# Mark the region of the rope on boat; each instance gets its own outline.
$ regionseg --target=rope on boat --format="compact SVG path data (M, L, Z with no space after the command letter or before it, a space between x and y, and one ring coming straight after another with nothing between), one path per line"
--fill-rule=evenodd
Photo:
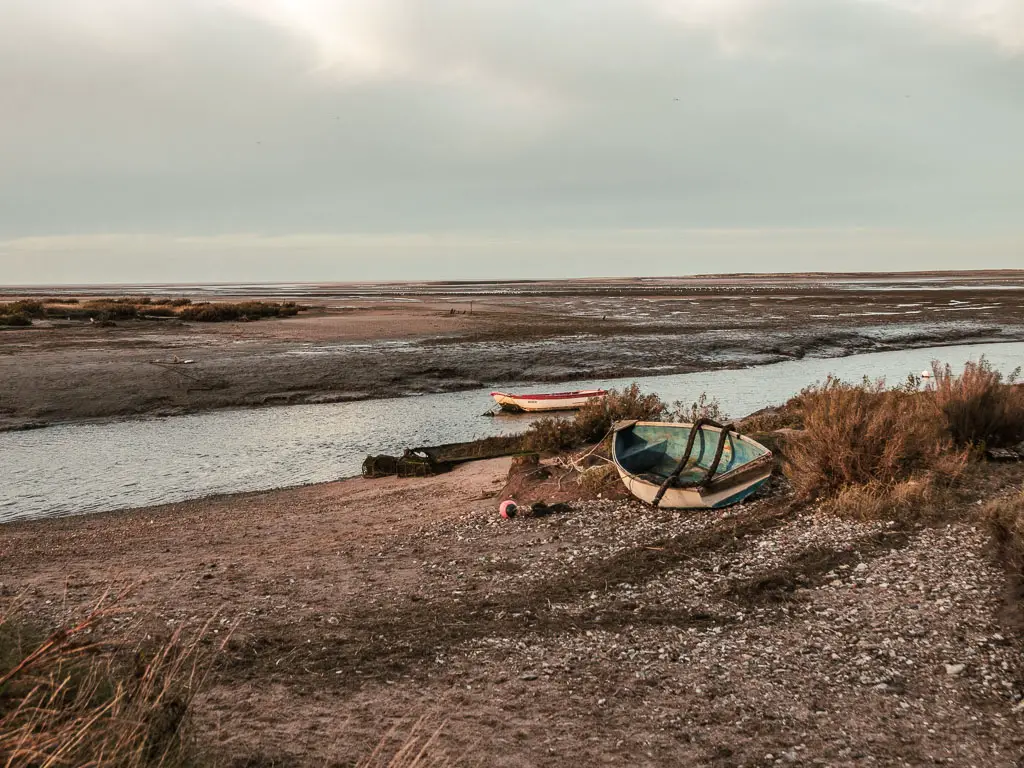
M653 507L657 508L669 487L681 488L685 489L706 487L711 481L718 468L723 454L726 441L731 432L738 434L734 424L722 425L710 419L700 418L692 426L685 450L677 467L666 479L660 487L652 502ZM720 429L720 437L712 463L701 478L684 483L678 483L678 478L684 470L691 456L698 431L703 435L705 425Z

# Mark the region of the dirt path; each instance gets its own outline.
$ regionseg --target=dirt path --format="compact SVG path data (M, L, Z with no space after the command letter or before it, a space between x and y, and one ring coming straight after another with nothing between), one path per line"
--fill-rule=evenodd
M33 611L48 618L95 598L108 584L138 584L125 605L156 632L209 618L239 626L195 717L206 748L232 765L345 765L369 753L396 723L400 740L421 714L443 728L439 748L488 766L635 765L912 765L1015 766L1024 751L1024 665L1019 639L999 623L1004 576L986 559L984 531L967 521L975 499L968 495L943 525L910 529L823 517L811 509L794 508L782 488L755 502L720 512L682 513L617 501L580 502L570 514L503 522L494 512L507 460L469 464L439 478L344 482L283 491L217 498L151 509L0 527L0 580L5 594L24 593ZM1006 492L1024 482L1024 467L992 467L984 493Z

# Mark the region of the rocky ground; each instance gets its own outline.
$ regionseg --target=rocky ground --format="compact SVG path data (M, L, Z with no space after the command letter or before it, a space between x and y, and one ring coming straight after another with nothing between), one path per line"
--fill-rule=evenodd
M979 278L952 273L919 281L843 282L831 277L712 278L677 281L571 281L523 286L386 286L365 297L353 287L334 295L297 297L314 308L300 317L247 323L184 324L173 321L127 321L110 328L52 318L27 329L0 329L0 430L78 420L186 412L227 407L349 400L522 383L622 377L755 365L812 356L823 357L946 344L1024 340L1024 280L1019 272ZM195 361L189 366L153 365L176 357Z
M25 594L38 617L54 619L96 597L109 583L137 585L125 602L126 619L158 632L213 617L216 634L237 627L194 714L204 750L233 766L349 765L379 744L399 744L420 717L440 733L431 754L466 764L496 766L627 765L1019 766L1024 755L1024 660L1020 636L1003 614L1005 577L988 556L986 532L976 519L978 500L1021 490L1024 465L987 465L970 491L919 526L856 521L794 504L782 480L754 502L716 512L656 511L622 499L579 502L567 514L504 521L495 512L508 460L469 464L437 478L364 480L205 500L166 507L0 527L0 576L5 594Z

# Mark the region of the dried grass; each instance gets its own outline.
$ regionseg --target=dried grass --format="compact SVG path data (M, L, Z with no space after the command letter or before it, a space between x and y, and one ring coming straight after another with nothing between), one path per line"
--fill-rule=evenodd
M406 731L404 722L400 722L384 735L372 753L357 763L355 768L444 768L464 762L461 758L453 757L443 745L442 740L445 722L436 727L431 727L429 717L423 716Z
M189 755L182 731L193 699L205 675L198 650L203 633L186 642L179 631L160 645L97 641L99 627L116 611L102 599L84 618L44 635L30 630L17 605L6 607L0 617L0 758L5 768L55 768L59 766L174 766L183 764Z
M998 561L1006 571L1008 578L1007 602L1012 620L1020 627L1024 627L1024 490L1011 496L993 500L984 506L981 512L981 519L987 523L991 536L994 553Z
M933 363L934 385L929 394L946 424L949 435L957 445L995 447L1010 446L1024 440L1024 387L1014 385L1020 369L1005 378L983 356L978 362L967 362L963 374L954 375L949 365Z
M257 301L248 301L236 303L212 303L204 302L187 305L180 311L179 316L182 320L197 322L223 322L243 320L255 320L268 317L289 317L298 314L303 308L298 306L295 302L285 302L281 303Z
M925 474L888 485L876 483L846 486L824 504L825 509L840 516L867 521L878 520L896 520L908 524L945 518L952 505L952 488L948 480L929 473Z
M883 382L863 382L856 386L830 377L824 384L806 389L801 394L799 408L805 430L787 440L784 468L798 495L805 499L833 497L851 486L872 486L882 489L892 489L902 483L927 475L937 481L955 479L966 463L966 454L956 453L941 421L935 418L926 399L905 388L887 390Z

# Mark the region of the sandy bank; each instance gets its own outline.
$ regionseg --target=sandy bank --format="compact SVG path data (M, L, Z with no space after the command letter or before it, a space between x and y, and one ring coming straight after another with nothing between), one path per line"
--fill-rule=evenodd
M498 766L625 765L934 765L1014 766L1024 746L1016 697L1024 695L1024 668L1019 643L999 621L1003 576L986 558L984 533L967 522L912 529L818 517L813 509L795 510L782 490L752 503L716 513L680 513L609 501L585 502L563 516L502 522L494 511L508 461L496 460L461 466L450 474L426 479L353 480L296 489L209 499L149 509L0 527L0 580L5 594L24 594L33 613L53 616L95 598L109 584L138 584L125 605L155 631L216 614L239 629L195 715L206 748L232 765L345 765L369 752L391 724L427 713L446 723L441 744L456 755L467 748L477 764ZM1024 482L1024 467L992 467L985 494Z

